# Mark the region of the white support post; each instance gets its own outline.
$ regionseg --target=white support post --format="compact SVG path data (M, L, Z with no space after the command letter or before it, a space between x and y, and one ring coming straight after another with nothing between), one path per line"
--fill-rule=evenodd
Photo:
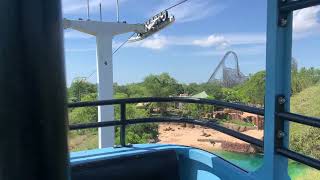
M141 33L145 32L145 26L142 24L130 24L113 22L83 21L77 21L64 19L63 24L65 28L69 28L77 30L84 33L89 34L96 36L97 53L96 57L97 73L98 95L98 100L106 100L113 99L113 73L112 50L112 40L115 35L122 34L130 32L134 32ZM115 139L114 141L115 136L114 127L104 127L99 129L99 148L113 147ZM110 121L114 120L114 106L102 106L98 108L98 121L101 122L106 121Z
M108 100L113 99L113 73L112 50L112 40L114 36L130 32L135 32L139 34L143 33L146 34L142 37L138 37L138 40L141 40L155 33L157 31L148 32L144 24L131 24L116 22L88 21L79 21L64 19L63 24L64 28L70 28L84 33L89 34L96 36L97 52L96 62L97 66L97 73L98 95L98 100ZM114 127L104 127L99 129L99 148L113 147L115 139ZM114 121L114 108L111 104L111 106L104 106L98 107L98 122L109 121ZM174 22L174 17L165 19L160 27L158 27L157 32L170 24Z
M98 100L104 100L113 99L113 73L112 50L112 36L107 34L97 35L96 41L97 45L97 71L98 93ZM110 147L114 145L114 127L104 127L99 129L99 148ZM109 121L114 120L114 106L98 106L98 122Z

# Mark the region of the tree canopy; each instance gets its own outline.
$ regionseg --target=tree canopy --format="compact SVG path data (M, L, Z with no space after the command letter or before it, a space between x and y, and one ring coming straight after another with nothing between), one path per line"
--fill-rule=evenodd
M123 85L114 84L114 98L149 97L147 96L158 97L178 96L181 94L186 94L190 96L203 92L207 93L209 98L232 102L238 102L263 105L264 101L266 71L261 71L249 76L249 79L242 84L232 88L226 88L214 83L193 83L187 84L179 83L167 73L163 73L158 75L148 75L142 82ZM293 96L292 103L292 108L294 112L314 116L320 116L320 114L313 114L320 108L315 104L320 104L320 102L314 102L314 96L319 95L320 70L313 68L305 68L299 69L293 68L292 73L292 80L291 87ZM293 124L291 127L290 138L291 148L304 154L319 158L320 156L319 152L320 132L318 128L307 128L301 125ZM97 85L83 80L75 80L68 89L69 101L92 101L97 99ZM151 140L157 139L158 131L158 126L155 124L138 124L140 125L128 126L127 131L127 142L132 143L146 143ZM165 113L170 106L171 110L174 104L162 103L149 103L139 107L135 104L131 104L127 105L127 118L131 119L151 116L153 109L160 108L161 113ZM84 107L80 108L69 109L69 114L70 124L96 122L98 117L97 107ZM187 104L183 106L183 110L179 115L195 118L199 118L207 112L213 112L214 106L209 106L193 104ZM115 106L115 119L120 119L120 111L119 106ZM116 142L119 142L119 128L116 128Z

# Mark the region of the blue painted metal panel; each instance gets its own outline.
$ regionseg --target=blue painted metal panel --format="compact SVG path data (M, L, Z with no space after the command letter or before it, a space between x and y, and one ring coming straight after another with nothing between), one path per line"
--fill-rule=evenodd
M291 56L292 34L292 13L289 14L286 26L282 27L278 26L278 18L279 14L278 7L280 0L268 0L268 7L267 11L268 16L267 25L267 36L266 83L265 103L264 146L264 162L262 168L257 173L261 180L283 180L290 179L288 175L288 162L286 158L277 154L275 150L276 126L276 119L275 115L277 102L276 97L283 94L288 99L285 103L285 110L289 110L290 85L291 73ZM282 139L284 147L288 147L288 124L284 124L284 129L286 136Z
M259 179L251 173L249 173L237 167L217 156L211 153L198 149L190 147L173 145L157 144L142 144L140 145L135 145L130 148L108 148L91 150L87 151L75 152L71 153L70 157L71 161L71 165L95 161L127 155L131 155L153 151L168 149L171 149L176 151L178 157L180 174L181 179L186 180L221 180L219 179L228 180L235 180L233 179L242 180L251 180Z

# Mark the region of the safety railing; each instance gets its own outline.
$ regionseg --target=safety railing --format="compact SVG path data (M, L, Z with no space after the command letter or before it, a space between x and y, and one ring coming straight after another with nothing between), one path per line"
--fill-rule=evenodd
M308 117L288 112L285 111L284 105L286 100L284 96L279 96L277 100L275 116L276 116L276 135L275 143L276 147L276 152L287 157L315 168L320 169L320 161L318 160L304 155L293 151L287 148L283 144L283 138L286 136L284 128L285 126L285 122L289 121L320 128L320 119ZM290 38L292 37L292 30L290 30L292 23L292 13L293 11L302 9L318 5L320 5L320 0L279 0L277 5L278 9L277 15L279 28L270 29L275 32L270 33L271 37L278 33L277 42L279 44L282 46L281 50L275 53L275 55L282 58L285 57L291 57L291 49L292 43ZM272 41L269 37L268 41L272 43ZM268 13L268 17L273 13ZM290 46L290 50L285 48ZM276 45L272 48L278 48ZM270 23L270 27L272 27L272 23ZM282 83L286 84L284 80ZM287 87L285 85L281 87ZM280 34L280 32L284 34Z
M288 18L288 17L293 11L302 9L318 5L320 5L320 0L279 0L278 10L279 16L278 15L279 19L278 22L279 26L283 27L287 26Z
M223 107L264 116L264 109L233 103L214 100L194 98L168 97L148 97L146 98L115 99L89 102L82 102L72 103L68 105L69 108L90 107L112 105L120 105L120 119L100 122L80 124L73 124L69 126L69 130L76 130L92 128L96 128L114 126L120 126L120 145L124 147L126 144L125 135L126 137L126 126L135 124L146 123L159 123L163 122L184 123L188 123L210 128L226 134L251 144L262 148L264 144L262 140L258 139L228 128L218 124L216 119L204 120L206 119L197 119L182 117L152 117L132 119L126 119L126 106L127 104L155 102L170 103L170 102L189 103L208 105ZM315 168L320 169L320 162L318 160L287 149L280 144L276 146L278 153L282 155ZM283 122L287 120L317 127L320 127L320 120L287 112L281 112L279 111L275 114L279 122ZM281 105L280 103L279 109L281 109ZM279 137L280 140L283 137ZM274 132L279 133L280 131Z
M288 121L310 126L320 128L320 119L312 117L305 116L288 112L285 111L284 105L286 100L286 96L278 96L276 107L276 133L276 151L280 154L294 160L318 169L320 169L320 160L313 158L291 150L287 148L282 144L282 140L286 135L284 129L284 123Z

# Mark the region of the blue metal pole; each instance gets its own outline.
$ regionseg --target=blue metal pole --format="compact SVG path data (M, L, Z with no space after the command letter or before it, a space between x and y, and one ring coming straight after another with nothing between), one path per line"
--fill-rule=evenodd
M279 3L284 2L279 0L268 0L267 15L267 35L266 68L266 84L265 101L264 148L264 156L262 168L257 172L259 179L266 180L283 180L290 179L288 175L288 159L276 153L276 140L277 136L276 127L277 122L275 114L277 110L278 96L283 95L287 101L283 101L284 110L289 112L290 100L291 74L291 66L292 34L292 13L289 13L287 19L279 19ZM282 146L287 147L288 145L288 138L289 134L288 129L288 125L286 122L283 127L283 135L285 136L280 139ZM281 21L282 26L278 25Z

